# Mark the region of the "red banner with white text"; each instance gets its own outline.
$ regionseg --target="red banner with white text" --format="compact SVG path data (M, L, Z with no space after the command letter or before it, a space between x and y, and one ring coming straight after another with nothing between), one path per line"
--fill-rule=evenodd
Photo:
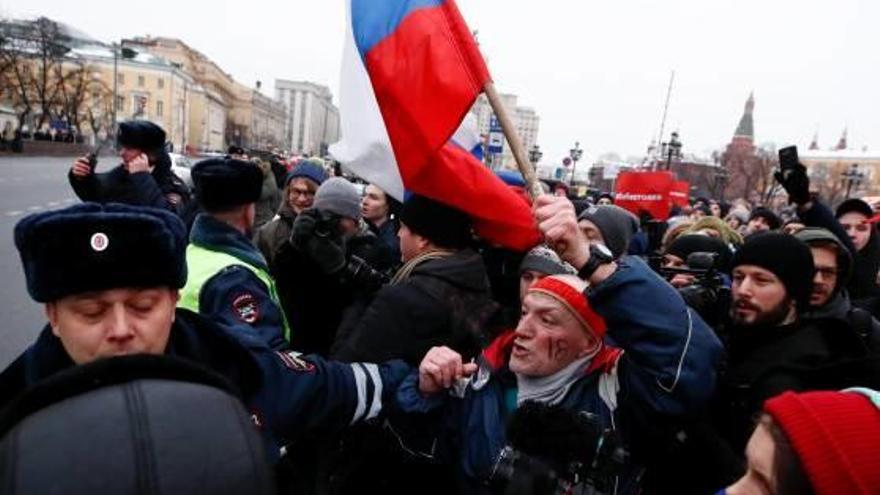
M690 189L690 185L688 181L675 181L670 192L670 197L673 205L681 207L687 206L689 203Z
M667 219L671 210L672 202L670 194L676 181L672 173L667 171L659 171L655 172L623 172L618 175L615 186L615 204L637 215L647 211L654 219L661 220Z

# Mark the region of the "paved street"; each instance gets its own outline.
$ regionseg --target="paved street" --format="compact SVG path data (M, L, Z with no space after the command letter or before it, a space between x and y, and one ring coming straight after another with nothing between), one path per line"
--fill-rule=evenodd
M10 362L36 338L45 320L42 313L42 307L28 297L17 251L14 244L13 230L16 223L25 216L32 213L62 207L78 201L67 183L66 174L73 158L0 157L0 240L0 300L3 323L0 328L0 370ZM99 170L105 170L113 163L111 157L102 160Z

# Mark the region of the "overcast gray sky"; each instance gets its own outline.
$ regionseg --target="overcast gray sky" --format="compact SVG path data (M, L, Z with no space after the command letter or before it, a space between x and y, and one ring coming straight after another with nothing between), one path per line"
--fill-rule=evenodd
M706 155L729 142L750 91L756 91L755 129L757 141L806 146L818 129L820 146L831 147L848 126L850 146L880 150L880 28L880 0L672 0L662 1L634 0L600 1L588 0L458 0L458 4L471 28L476 29L495 81L502 91L519 94L521 104L534 107L541 118L539 143L545 152L544 162L559 160L577 139L590 158L612 150L625 156L641 154L658 129L670 70L677 71L666 131L678 129L686 151ZM73 25L103 41L145 34L178 37L207 55L244 84L262 80L270 89L275 78L304 79L326 84L337 94L345 17L343 0L155 0L136 2L101 0L0 0L0 16L45 16Z

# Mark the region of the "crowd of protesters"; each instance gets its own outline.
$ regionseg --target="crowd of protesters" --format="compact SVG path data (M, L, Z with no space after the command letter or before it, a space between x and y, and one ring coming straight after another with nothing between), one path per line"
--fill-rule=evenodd
M331 493L379 490L388 493L636 493L821 494L880 493L880 287L880 243L875 206L854 197L832 207L811 193L804 167L778 178L791 203L782 212L741 201L699 198L662 220L616 207L612 193L571 200L565 187L531 200L520 194L546 244L516 253L477 238L470 216L436 199L414 194L399 202L377 186L341 176L321 159L305 158L287 168L275 157L253 159L241 148L194 165L192 192L169 170L162 129L145 122L121 123L118 141L123 165L99 174L91 156L75 161L68 178L84 204L26 217L14 233L31 296L46 306L48 324L34 344L0 375L0 458L29 453L0 467L11 493L44 491L48 475L71 493L105 490L128 476L141 486L183 487L209 468L233 480L214 484L206 493ZM57 455L80 436L46 442L44 432L93 426L96 452L76 456L92 468L84 471ZM235 407L207 406L218 397L152 390L156 380L218 388L234 399ZM204 428L223 414L235 428L250 415L247 435L212 434ZM182 412L177 423L150 413L149 395ZM131 458L111 455L124 435L135 435ZM517 173L501 172L499 178L522 194L524 183ZM212 449L246 454L225 457L220 470ZM117 395L138 407L116 408ZM146 380L144 387L114 389Z

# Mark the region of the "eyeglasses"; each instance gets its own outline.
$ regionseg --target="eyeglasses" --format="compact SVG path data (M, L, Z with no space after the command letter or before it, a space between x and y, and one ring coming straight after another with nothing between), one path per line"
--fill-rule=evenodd
M816 268L814 271L815 274L820 274L823 279L827 279L836 278L840 271L836 268L824 267L822 268Z
M292 188L290 191L291 195L296 196L313 197L315 196L315 192L313 192L307 189Z

